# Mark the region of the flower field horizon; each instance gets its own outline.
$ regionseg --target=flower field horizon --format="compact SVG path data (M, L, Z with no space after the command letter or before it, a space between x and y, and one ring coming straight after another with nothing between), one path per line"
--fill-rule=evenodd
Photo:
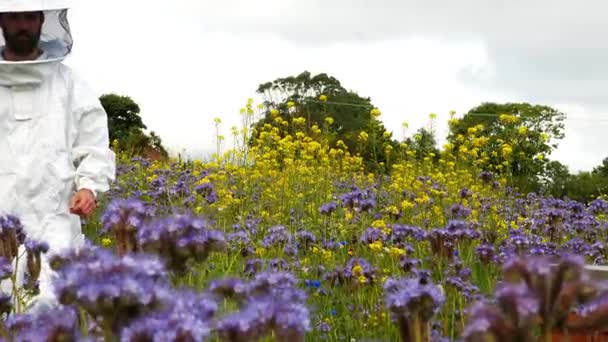
M333 120L327 119L324 126L308 125L303 117L288 122L277 115L273 124L266 124L255 136L245 128L232 130L237 148L209 161L172 159L168 161L153 161L118 153L118 178L103 198L98 215L85 223L84 231L93 246L50 260L60 276L57 289L65 310L74 309L71 326L48 319L42 328L30 328L46 318L21 314L9 316L2 334L24 334L28 327L43 336L65 337L60 341L95 337L101 340L150 341L398 341L548 341L553 331L580 331L600 328L607 311L603 284L591 280L582 268L584 264L608 264L608 202L598 198L588 204L516 192L500 167L488 172L487 161L479 163L471 152L480 141L472 130L471 149L453 150L449 147L421 158L405 146L402 156L393 156L391 147L379 152L396 162L378 167L386 172L367 172L362 157L351 155L343 141L330 142ZM566 319L573 312L591 318L575 326ZM253 110L250 102L243 115L246 128ZM361 143L374 138L372 132L361 137ZM253 136L255 141L249 148L246 144ZM507 158L498 165L509 165Z

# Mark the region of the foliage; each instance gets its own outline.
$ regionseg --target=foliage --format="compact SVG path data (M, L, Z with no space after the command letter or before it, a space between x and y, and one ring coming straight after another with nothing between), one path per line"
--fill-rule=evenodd
M121 150L127 150L135 154L141 155L151 148L158 152L165 158L169 155L163 146L160 137L152 131L148 136L143 130L147 128L141 117L139 105L132 100L129 96L125 96L114 94L105 94L100 97L100 101L108 116L108 125L110 142Z
M310 133L315 127L319 128L329 125L333 126L332 133L329 137L329 144L335 147L339 140L345 144L353 155L360 154L363 158L366 169L374 171L382 170L388 161L385 151L389 144L392 150L398 148L398 144L386 130L382 123L378 118L380 114L372 104L370 98L362 97L355 92L347 89L335 78L324 73L312 75L307 70L298 75L281 78L259 85L257 92L263 97L266 110L261 119L255 124L254 129L256 133L249 142L253 143L261 128L266 124L272 124L277 117L289 123L298 118L304 118L306 123L306 133ZM279 127L282 136L295 133L288 126ZM362 132L368 135L362 138Z
M512 184L518 187L523 191L539 191L541 178L547 175L547 158L557 146L557 141L563 138L565 114L557 110L547 106L524 103L484 103L472 109L460 119L450 119L450 129L448 140L457 152L470 155L477 167L509 176Z

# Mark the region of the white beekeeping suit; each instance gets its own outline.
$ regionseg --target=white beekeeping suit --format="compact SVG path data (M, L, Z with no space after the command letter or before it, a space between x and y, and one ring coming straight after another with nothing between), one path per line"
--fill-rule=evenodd
M0 215L13 214L22 220L28 238L46 241L50 245L49 255L63 249L82 245L84 241L79 216L71 214L69 208L70 199L74 192L81 189L91 189L95 195L107 191L115 176L115 156L109 148L107 116L96 94L68 67L62 63L72 50L72 38L67 18L68 5L65 0L0 0L0 14L35 11L43 13L44 17L38 46L42 52L37 59L17 62L5 60L0 52ZM45 262L40 278L40 293L37 304L54 304L54 298L49 280L53 275ZM0 50L6 46L4 36L0 34Z

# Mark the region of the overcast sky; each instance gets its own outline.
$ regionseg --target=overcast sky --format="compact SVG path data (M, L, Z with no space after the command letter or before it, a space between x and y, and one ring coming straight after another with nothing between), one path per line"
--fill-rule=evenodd
M112 92L130 96L140 105L144 122L159 135L171 150L197 156L208 155L215 150L213 117L222 117L224 135L229 136L230 127L239 123L239 110L251 96L258 101L255 91L259 84L307 70L314 74L324 72L336 77L347 88L369 97L382 112L382 120L398 139L402 137L402 121L410 123L409 134L428 122L429 112L438 114L440 144L444 142L448 113L452 109L461 114L484 101L525 101L552 106L567 113L566 136L552 157L565 163L573 171L592 168L608 155L608 47L604 35L608 34L607 5L602 1L540 0L531 1L465 0L458 1L354 0L162 0L106 0L77 2L69 15L75 41L74 50L68 61L100 94Z

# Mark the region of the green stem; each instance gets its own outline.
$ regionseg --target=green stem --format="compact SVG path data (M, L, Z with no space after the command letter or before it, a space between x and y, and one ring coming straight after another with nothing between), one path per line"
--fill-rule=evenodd
M414 342L423 342L421 332L422 328L420 319L418 315L417 315L415 316L414 317L413 326Z

